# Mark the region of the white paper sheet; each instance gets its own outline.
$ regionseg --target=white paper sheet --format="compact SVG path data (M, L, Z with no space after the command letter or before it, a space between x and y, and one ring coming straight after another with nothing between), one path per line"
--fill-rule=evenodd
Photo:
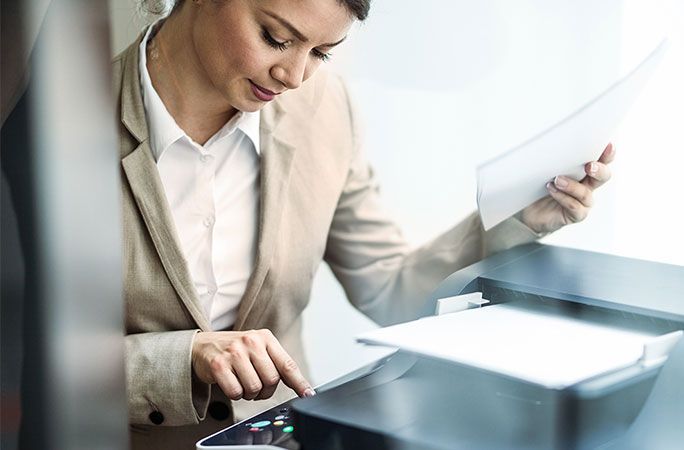
M439 358L499 373L549 388L560 389L600 374L635 364L642 357L645 344L654 338L650 334L621 330L570 318L543 314L502 304L422 319L399 325L374 330L356 337L359 342L398 348L423 355Z
M578 180L584 177L584 164L598 158L609 141L614 131L662 58L667 46L666 38L658 45L654 51L631 72L597 97L572 114L535 137L478 167L477 172L478 191L477 196L478 207L486 231L549 193L544 186L557 175L565 175Z

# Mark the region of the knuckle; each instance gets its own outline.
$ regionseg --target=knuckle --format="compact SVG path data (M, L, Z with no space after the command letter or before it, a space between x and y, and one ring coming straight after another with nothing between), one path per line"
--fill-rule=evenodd
M578 206L573 212L572 216L574 222L579 222L585 219L587 215L587 209Z
M244 351L243 345L234 342L225 349L224 354L231 360L241 359L243 355Z
M241 338L241 342L247 347L251 348L256 346L258 342L258 340L254 335L253 333L245 333Z
M273 386L279 383L280 379L279 375L276 373L272 373L267 375L264 377L264 383L268 386Z
M254 381L249 383L244 387L245 392L250 396L254 396L258 394L261 390L263 387L260 381Z
M216 357L211 360L209 364L210 370L214 373L220 373L226 370L227 366L226 361L221 357Z
M225 393L231 400L238 400L242 398L243 396L243 391L241 387L237 386L230 386Z
M287 358L283 363L283 370L287 373L294 373L298 371L299 369L297 363L291 358Z
M576 213L579 208L579 203L572 199L570 200L565 202L564 206L568 211L572 213Z

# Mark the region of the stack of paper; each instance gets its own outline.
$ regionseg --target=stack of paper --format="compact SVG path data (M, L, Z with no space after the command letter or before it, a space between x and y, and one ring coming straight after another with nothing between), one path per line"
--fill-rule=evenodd
M525 310L509 305L501 304L428 318L372 331L356 337L359 342L399 348L410 352L447 360L495 372L550 388L561 389L592 377L635 364L642 357L645 345L654 338L651 334L623 330L571 318Z
M584 164L596 160L610 140L612 134L662 58L667 46L667 40L663 40L654 51L631 72L597 97L563 120L536 136L477 168L478 187L477 200L484 228L489 229L548 194L544 185L558 175L565 175L578 180L584 177Z

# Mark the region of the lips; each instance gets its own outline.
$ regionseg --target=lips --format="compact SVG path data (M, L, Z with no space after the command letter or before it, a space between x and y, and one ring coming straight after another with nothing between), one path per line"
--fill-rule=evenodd
M275 96L279 94L269 90L254 83L250 79L250 83L252 91L258 100L266 102L273 100Z

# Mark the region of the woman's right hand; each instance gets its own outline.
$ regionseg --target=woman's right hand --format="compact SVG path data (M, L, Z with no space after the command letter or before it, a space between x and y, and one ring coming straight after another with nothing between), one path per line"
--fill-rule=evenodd
M238 400L242 398L249 400L270 398L281 380L301 397L315 396L315 391L301 373L296 363L283 348L279 342L268 329L246 331L202 332L195 334L192 350L192 365L196 376L203 382L209 384L217 383L225 394L232 400Z

